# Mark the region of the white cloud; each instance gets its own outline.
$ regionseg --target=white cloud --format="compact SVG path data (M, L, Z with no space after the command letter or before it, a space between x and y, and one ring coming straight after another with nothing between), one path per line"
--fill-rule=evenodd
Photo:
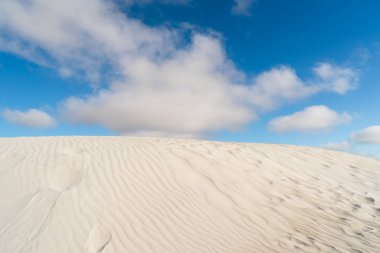
M356 142L358 143L365 144L380 144L380 125L373 125L375 126L371 126L352 134L351 139Z
M89 95L82 97L72 97L62 102L60 108L65 119L76 124L99 124L122 133L143 132L182 135L196 135L218 130L233 130L238 129L256 118L256 113L275 109L282 105L295 102L319 92L328 91L343 93L342 83L351 87L351 81L356 78L356 72L329 64L322 64L316 68L317 77L306 80L302 80L293 69L287 66L280 66L259 74L255 77L250 77L235 68L234 64L229 60L219 39L211 34L201 34L193 30L190 41L182 38L184 31L171 29L164 27L150 27L120 11L112 1L98 0L28 0L1 0L0 5L0 50L11 52L48 67L56 69L57 73L64 78L79 76L93 84L105 84Z
M44 65L61 69L68 69L79 74L84 74L85 78L97 83L104 73L108 71L115 75L120 71L119 67L121 58L129 58L132 64L134 57L147 57L156 60L165 57L172 52L173 47L177 44L176 32L161 28L151 28L136 20L127 18L124 14L118 11L116 6L110 1L98 0L68 0L64 1L50 0L33 0L29 1L15 0L2 0L0 4L0 29L5 36L1 36L0 43L0 50L12 52Z
M323 88L340 94L344 94L348 91L354 89L357 85L359 75L357 71L351 68L335 66L327 63L320 63L313 69L317 76L321 78L321 82L319 85Z
M344 141L342 142L337 142L339 143L334 142L330 142L324 146L327 147L325 148L336 150L347 150L351 148L352 146L348 141Z
M303 110L290 115L279 117L274 119L269 122L269 129L276 132L282 133L296 131L306 132L310 132L327 129L336 126L340 124L346 123L351 121L351 116L345 112L340 114L323 105L317 105L308 107Z
M175 57L159 63L153 63L145 59L136 60L133 65L125 68L126 74L129 78L128 82L114 83L109 89L105 89L96 94L83 99L77 98L70 98L63 104L62 108L67 119L74 123L101 124L123 133L138 131L160 131L178 134L192 134L223 129L237 129L255 118L255 113L245 104L241 90L246 87L235 85L231 82L235 74L228 64L218 42L214 39L202 36L196 36L190 49L178 52Z
M250 14L250 10L254 2L254 0L234 0L234 5L231 11L232 11L233 14L238 15L249 16Z
M279 66L268 71L261 73L254 79L249 92L249 101L257 108L264 111L271 110L285 103L294 102L309 96L321 90L319 87L314 85L306 86L302 80L298 77L296 73L292 68L285 66Z
M55 121L50 115L43 111L35 109L31 109L24 111L5 109L2 113L3 118L9 122L18 125L31 127L36 128L43 128L52 127L55 125Z

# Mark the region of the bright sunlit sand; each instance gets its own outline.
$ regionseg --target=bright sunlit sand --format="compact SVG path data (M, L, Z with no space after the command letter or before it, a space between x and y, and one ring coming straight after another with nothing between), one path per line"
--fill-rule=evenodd
M158 138L118 137L45 137L30 138L0 139L0 253L7 253L159 253L177 252L186 253L202 253L321 252L380 253L380 162L374 159L322 149L279 145L231 143Z

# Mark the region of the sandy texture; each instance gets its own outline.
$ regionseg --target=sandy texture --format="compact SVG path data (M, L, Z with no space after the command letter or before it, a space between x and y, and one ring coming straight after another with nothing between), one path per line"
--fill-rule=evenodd
M164 253L178 252L188 253L323 252L380 253L380 162L372 159L322 149L276 145L231 143L151 138L111 137L55 137L51 138L32 138L0 139L0 253L147 253L151 252Z

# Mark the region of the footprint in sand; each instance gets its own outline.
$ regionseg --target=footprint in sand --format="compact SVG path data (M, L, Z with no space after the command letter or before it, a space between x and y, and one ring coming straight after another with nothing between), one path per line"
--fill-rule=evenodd
M375 203L375 199L371 197L365 197L366 202L371 204Z
M110 241L112 237L110 230L106 227L102 225L96 225L92 230L89 235L88 239L86 243L86 253L101 253Z

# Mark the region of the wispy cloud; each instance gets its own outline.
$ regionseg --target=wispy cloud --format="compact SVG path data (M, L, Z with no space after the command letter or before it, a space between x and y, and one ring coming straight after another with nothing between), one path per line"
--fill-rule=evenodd
M370 59L371 59L372 55L372 53L370 49L362 47L360 47L353 51L352 55L350 60L354 62L358 65L363 65L367 64Z
M234 0L234 5L232 8L231 12L236 15L248 16L251 14L250 11L253 4L255 0Z
M46 128L55 126L56 124L55 120L50 115L43 111L36 109L31 109L24 111L6 109L2 111L2 115L5 120L13 124L30 127L37 128Z
M137 4L139 5L152 3L157 2L163 4L186 4L191 2L193 0L119 0L117 1L122 2L128 5L133 5Z
M284 116L279 117L274 119L269 122L269 129L274 132L283 133L295 131L306 132L310 132L322 130L331 128L340 124L346 123L350 122L352 117L347 113L339 113L323 105L317 105L308 107L303 110L290 115Z
M336 150L347 150L351 148L352 148L352 146L350 142L346 141L341 141L343 142L330 142L325 145L326 148Z

